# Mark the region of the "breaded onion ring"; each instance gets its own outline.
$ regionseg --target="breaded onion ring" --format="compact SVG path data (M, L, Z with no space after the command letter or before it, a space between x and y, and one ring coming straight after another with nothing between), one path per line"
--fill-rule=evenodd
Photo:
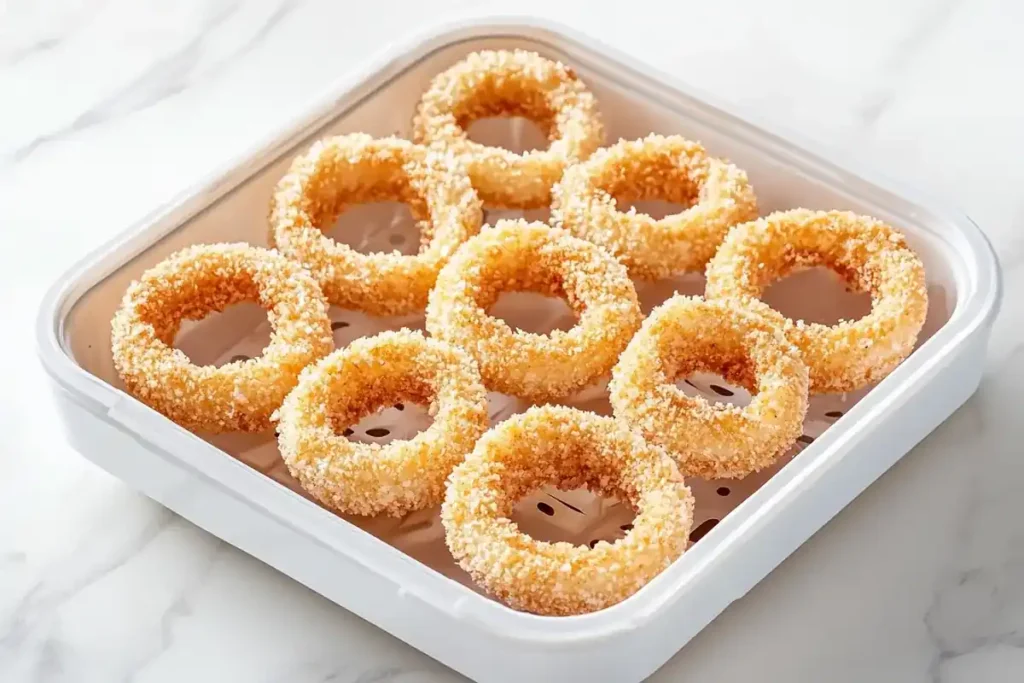
M279 449L290 472L310 494L325 505L340 512L362 515L399 515L441 503L446 477L471 450L488 425L486 395L474 363L465 353L443 342L427 339L420 333L403 329L356 340L304 371L297 387L288 395L278 413ZM353 443L338 433L378 409L404 399L429 405L435 421L429 428L411 439L382 444Z
M428 302L426 323L429 334L465 348L477 361L487 388L533 401L555 400L575 392L608 372L640 324L641 314L635 290L623 266L597 246L539 222L502 220L493 228L487 228L460 248L442 271ZM512 329L503 321L486 313L502 291L531 291L555 297L564 297L579 319L570 331L553 330L546 336Z
M474 52L436 77L422 98L414 120L414 140L450 149L465 157L473 184L486 204L498 208L544 208L550 203L551 187L561 176L565 167L586 158L603 143L604 129L595 98L569 67L524 50ZM516 154L506 149L482 145L469 139L466 130L473 121L492 116L520 116L531 120L545 132L550 141L548 149Z
M470 456L453 471L440 513L448 547L461 567L483 588L513 608L546 615L572 615L604 609L629 597L660 573L685 551L693 518L694 500L673 462L660 447L653 446L617 420L561 406L534 407L499 424L481 438ZM599 541L593 548L562 542L543 542L524 535L508 517L519 500L545 483L567 491L584 485L597 495L617 497L637 512L632 529L616 542Z
M796 350L766 318L729 302L709 302L676 294L653 311L614 367L608 395L616 417L639 429L649 440L665 447L684 475L708 478L740 478L769 466L790 447L801 433L808 402L808 371ZM672 384L673 380L698 371L718 372L727 380L748 389L753 396L747 407L712 405L701 397L689 397Z
M703 269L732 225L757 218L756 199L745 172L734 165L708 155L701 145L678 136L651 135L639 140L623 141L594 153L586 162L570 168L553 190L552 223L604 247L626 265L632 277L653 280ZM627 212L618 211L617 201L627 202L660 199L689 206L683 212L657 219L631 209Z
M707 268L707 298L747 300L759 298L768 284L806 266L824 265L842 276L850 290L871 293L872 312L858 320L829 325L791 321L764 305L760 306L800 350L809 369L812 393L849 392L882 379L910 354L926 318L928 299L924 266L900 232L877 219L848 212L799 209L777 213L733 228Z
M349 134L315 142L307 153L296 158L275 189L270 212L271 242L284 254L304 264L320 283L330 303L376 315L397 315L421 311L442 265L460 244L479 231L482 221L482 208L461 163L450 154L427 149L398 138L375 139L365 134ZM406 203L421 226L422 244L418 254L382 253L362 254L325 236L322 231L331 227L347 204L374 202L392 200Z
M237 431L258 432L270 427L270 417L294 386L302 369L334 349L325 299L313 278L296 263L276 253L246 244L195 245L174 254L146 272L128 288L112 321L112 352L114 364L129 393L188 430L214 432ZM270 343L259 357L220 366L195 366L182 351L171 346L183 320L196 320L242 301L258 302L267 312L272 331Z

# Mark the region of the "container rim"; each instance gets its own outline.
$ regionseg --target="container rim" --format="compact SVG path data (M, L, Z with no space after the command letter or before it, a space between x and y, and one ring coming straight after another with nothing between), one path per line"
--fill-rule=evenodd
M724 560L751 533L794 500L794 493L820 477L834 463L854 450L871 419L908 400L916 381L936 372L950 354L980 328L992 325L1003 295L1000 268L990 242L976 224L964 214L855 162L832 163L820 144L685 84L582 32L554 21L527 16L481 14L437 23L384 46L376 56L314 100L313 113L289 121L276 133L207 177L82 258L64 273L43 297L36 322L37 354L50 378L96 415L123 428L133 424L150 424L142 434L165 431L169 438L146 443L165 457L211 480L211 471L243 470L235 488L215 482L226 492L317 543L343 553L375 573L393 580L400 592L467 619L498 637L552 647L578 641L591 642L635 629L696 586L696 578ZM210 457L219 450L79 367L64 344L63 319L74 303L109 271L104 262L116 253L123 264L252 174L245 170L260 158L269 161L337 115L338 106L367 96L431 52L459 42L486 37L514 37L585 50L625 70L642 86L669 89L738 124L770 137L804 159L891 191L945 219L966 241L967 250L957 250L967 274L966 287L957 287L957 304L948 322L855 407L858 418L845 429L831 429L801 454L803 468L784 467L692 549L631 597L600 612L564 617L546 617L516 611L438 573L236 461ZM212 466L199 472L194 463L201 461Z

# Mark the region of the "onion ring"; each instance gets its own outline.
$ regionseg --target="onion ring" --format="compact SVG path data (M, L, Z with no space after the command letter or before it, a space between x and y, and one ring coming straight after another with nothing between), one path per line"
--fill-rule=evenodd
M872 311L861 319L830 325L793 321L763 304L758 308L771 317L802 354L810 373L811 393L848 392L881 380L910 354L927 315L928 299L925 268L900 232L879 220L850 212L799 209L777 213L733 228L707 268L707 298L756 301L768 284L800 268L822 264L841 276L852 291L871 293Z
M638 429L649 440L665 447L676 460L683 475L707 478L740 478L773 464L801 434L808 403L808 372L798 353L769 320L748 309L725 302L708 301L676 295L652 311L615 366L609 386L609 395L615 416ZM670 382L698 370L722 373L726 380L747 388L754 396L745 408L709 404L703 397L689 397Z
M319 281L330 303L376 315L400 315L422 310L441 266L460 244L480 230L483 210L461 163L451 155L427 149L398 138L375 139L365 134L350 134L315 142L306 154L296 158L275 189L270 211L271 241L282 253L304 264ZM407 204L420 225L423 242L418 254L383 253L363 254L324 235L322 231L332 225L347 203L373 202L393 199Z
M238 431L257 432L270 428L270 417L296 383L301 369L330 352L334 347L325 299L313 278L298 265L277 253L245 244L196 245L175 253L145 273L129 287L112 321L111 345L115 367L130 394L188 430L213 432ZM182 321L198 319L241 301L256 301L266 310L272 330L270 343L259 357L220 366L195 366L181 350L172 347Z
M447 545L458 563L478 584L513 608L546 615L570 615L599 610L624 600L653 579L685 551L693 518L694 499L671 459L660 447L653 446L617 420L561 406L536 406L499 424L480 439L472 453L452 473L441 512ZM597 494L618 497L637 511L631 531L612 544L602 540L593 547L538 541L520 532L509 517L516 502L545 483L567 491L584 485Z
M487 50L474 53L435 77L423 96L414 119L414 140L424 144L440 145L465 157L472 182L485 203L496 208L523 209L546 207L551 201L551 187L561 177L565 167L586 158L604 142L604 128L595 98L571 68L524 50L502 51ZM517 154L502 148L485 146L469 139L465 129L475 120L500 115L525 117L540 126L551 142L549 148Z
M562 179L553 189L552 223L605 248L626 265L632 278L655 280L703 269L732 225L757 218L756 198L744 171L722 160L709 156L701 145L678 136L651 135L639 140L623 141L594 153L586 162L567 169ZM690 206L682 212L659 219L634 211L618 211L617 201L660 199Z
M431 335L465 348L478 362L484 382L489 389L535 401L555 400L575 392L608 372L640 324L641 314L635 290L623 266L597 246L539 222L503 219L464 244L442 270L427 306L426 326ZM555 330L546 336L515 330L487 313L502 291L527 290L555 297L564 297L579 319L570 331Z
M474 362L465 353L443 342L426 339L422 334L403 329L356 340L304 371L297 387L288 395L278 413L279 447L287 468L306 490L323 504L339 512L362 515L386 514L395 516L441 503L446 479L488 427L486 395ZM383 444L356 444L336 433L379 408L405 399L429 405L435 422L415 438Z

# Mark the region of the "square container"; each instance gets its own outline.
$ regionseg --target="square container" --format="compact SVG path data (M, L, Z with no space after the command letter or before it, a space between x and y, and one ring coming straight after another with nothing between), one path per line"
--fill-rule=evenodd
M968 398L980 380L986 344L1001 294L997 262L981 231L966 217L816 154L786 136L749 122L610 48L565 28L535 21L491 19L438 28L387 53L358 77L339 86L306 118L82 260L46 295L38 321L38 344L70 441L83 455L192 522L258 558L465 675L480 681L639 681L652 673L727 606L745 593ZM748 170L762 212L798 206L848 209L877 216L902 229L927 266L931 307L917 350L876 387L845 396L813 397L801 442L774 468L737 482L689 480L699 503L692 545L683 556L635 595L609 609L575 617L543 617L514 611L478 591L447 554L435 509L394 520L341 517L310 501L289 477L270 435L194 436L125 393L112 365L108 324L128 283L175 250L198 242L243 241L266 245L269 194L291 159L318 137L342 131L408 135L414 106L432 76L475 49L523 47L570 64L597 95L611 141L654 133L683 134ZM631 514L613 501L602 501L585 492L541 490L517 506L516 519L528 534L583 543L621 536ZM266 317L253 307L239 306L183 329L176 343L196 361L213 362L258 353L267 339ZM844 293L828 274L812 270L782 281L766 297L789 315L812 318L862 315L866 303ZM340 218L347 240L371 250L415 248L415 234L403 211L387 204L352 208ZM565 323L566 308L544 299L517 294L497 304L506 319L536 331ZM406 438L427 420L416 405L385 410L356 426L358 440ZM417 317L384 320L332 309L337 344L389 327L423 325ZM478 140L515 147L530 143L534 131L515 120L481 121L472 132ZM646 310L675 290L700 294L700 277L638 286ZM712 376L697 376L681 388L724 401L743 401L743 392ZM569 403L607 412L607 399L599 385ZM492 393L491 416L498 420L526 406Z

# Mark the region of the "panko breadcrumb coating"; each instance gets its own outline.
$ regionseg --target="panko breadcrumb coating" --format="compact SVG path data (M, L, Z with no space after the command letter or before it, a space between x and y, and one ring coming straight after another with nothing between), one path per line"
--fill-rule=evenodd
M739 301L759 299L767 285L803 267L823 265L840 275L852 291L871 293L872 311L861 319L828 325L789 320L766 306L761 307L800 351L810 371L811 393L835 393L852 391L883 379L911 353L927 316L928 300L925 267L900 232L880 220L846 211L819 211L796 209L777 213L733 228L707 268L707 298Z
M404 329L357 340L304 371L297 387L288 395L278 414L279 449L290 472L310 494L327 506L341 512L362 515L386 514L395 516L441 503L446 477L471 450L488 425L486 397L475 363L462 350ZM352 442L340 435L342 430L382 407L406 400L428 405L435 421L428 429L408 440L366 444Z
M604 142L604 128L595 98L571 68L530 51L518 50L477 51L435 77L422 98L414 120L414 138L417 142L452 150L465 158L473 184L487 205L497 208L544 208L551 202L551 186L560 179L565 168L586 158ZM503 148L489 147L470 140L466 131L472 121L493 116L520 116L531 120L543 130L550 141L549 148L517 154Z
M597 246L539 222L502 220L493 228L488 228L461 247L442 271L428 302L426 324L431 335L466 349L477 360L486 388L537 402L562 398L606 375L641 323L641 313L635 289L623 266ZM503 291L531 291L555 297L564 297L579 319L569 331L554 330L545 336L513 329L487 312Z
M605 248L626 265L632 277L648 280L657 280L684 273L703 270L731 226L757 217L756 198L744 170L709 155L701 145L679 136L653 135L630 141L623 140L610 147L598 150L585 162L570 168L553 190L552 223ZM662 199L689 207L680 213L657 219L634 210L620 211L616 202Z
M544 615L572 615L600 610L626 599L653 579L684 552L692 524L694 499L669 456L617 420L561 406L542 406L514 416L487 432L467 459L452 472L441 514L448 546L456 560L485 590L514 608ZM598 495L618 498L637 511L631 530L613 544L602 540L593 547L538 541L521 532L509 518L515 503L542 485L553 485L565 491L585 486Z
M397 138L376 139L364 134L350 134L317 141L306 153L296 158L275 189L270 211L271 241L283 254L299 261L317 278L331 304L377 315L398 315L421 311L440 269L459 245L481 229L482 207L461 162L451 153L428 149ZM363 254L324 235L347 205L388 200L407 203L420 226L422 243L417 255L404 255L398 252Z
M808 372L797 351L766 317L728 302L712 302L676 295L654 310L614 367L608 391L615 416L640 430L646 438L665 447L684 475L706 478L741 478L773 464L800 437L808 403ZM703 398L686 396L673 382L696 371L715 372L750 391L753 396L747 407L713 405Z
M128 288L112 321L112 354L116 370L131 394L188 430L212 432L241 431L256 432L270 428L270 417L296 383L301 370L334 349L325 299L313 278L300 266L277 253L245 244L195 245L174 254L146 272ZM196 320L242 301L258 302L267 312L272 331L271 340L260 357L219 366L195 366L181 350L172 347L182 321Z

